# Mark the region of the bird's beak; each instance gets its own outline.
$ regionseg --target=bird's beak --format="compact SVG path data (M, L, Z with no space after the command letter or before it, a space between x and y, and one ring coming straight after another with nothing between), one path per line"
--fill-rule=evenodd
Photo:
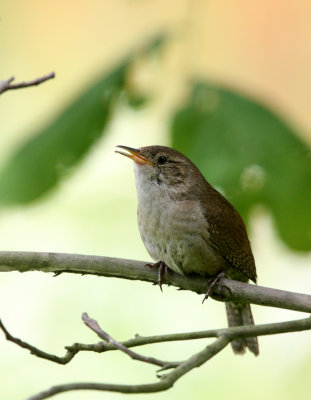
M147 164L152 165L152 163L146 158L140 154L140 151L141 150L132 148L125 146L120 145L116 147L118 147L127 151L129 153L125 153L121 151L116 150L115 152L125 156L131 159L135 162L139 164Z

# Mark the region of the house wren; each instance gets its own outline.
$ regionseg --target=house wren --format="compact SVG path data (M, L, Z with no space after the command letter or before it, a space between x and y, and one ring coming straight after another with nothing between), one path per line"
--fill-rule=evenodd
M140 233L147 250L152 258L157 262L153 265L164 265L176 272L184 275L197 274L210 279L214 277L214 283L222 273L229 278L246 282L250 279L256 283L256 267L245 226L240 216L233 206L217 191L207 182L197 167L185 156L176 150L163 146L151 146L135 149L125 146L117 146L129 153L116 151L134 160L134 166L138 199L138 224ZM229 327L254 324L253 318L249 304L244 302L226 302L226 308ZM246 347L257 356L259 353L258 342L256 337L234 339L232 346L235 353L241 354L245 352Z

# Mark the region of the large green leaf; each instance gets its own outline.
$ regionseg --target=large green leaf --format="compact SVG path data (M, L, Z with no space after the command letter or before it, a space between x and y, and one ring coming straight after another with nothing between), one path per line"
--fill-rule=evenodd
M172 125L172 137L173 147L186 154L196 163L210 183L223 190L226 196L237 208L247 223L253 205L262 204L272 213L280 236L291 249L306 251L311 249L311 153L309 148L285 122L262 105L238 94L207 84L199 83L194 86L192 95L187 105L175 114Z
M121 91L128 89L125 84L126 75L128 68L137 55L145 55L162 45L165 39L164 35L160 35L136 50L115 68L83 93L71 104L48 126L40 132L36 134L27 142L20 147L0 172L0 204L26 203L35 200L56 185L88 151L95 142L104 132L116 98ZM135 93L131 91L127 93L130 100L135 97Z

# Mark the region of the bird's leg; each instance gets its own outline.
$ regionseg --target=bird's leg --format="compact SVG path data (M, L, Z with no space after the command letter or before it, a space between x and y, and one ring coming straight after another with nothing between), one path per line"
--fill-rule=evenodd
M145 264L146 267L153 268L158 268L158 284L162 292L163 275L168 272L169 268L163 261L159 261L155 263L149 263Z
M207 298L208 300L208 298L212 292L215 286L223 279L225 275L225 271L220 271L208 280L207 283L208 287L202 302L202 305Z

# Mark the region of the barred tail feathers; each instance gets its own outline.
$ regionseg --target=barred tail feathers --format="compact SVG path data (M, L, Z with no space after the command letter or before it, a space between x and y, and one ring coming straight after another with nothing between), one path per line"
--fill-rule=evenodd
M242 304L230 302L226 303L226 309L228 322L228 326L230 327L248 325L254 325L254 322L250 306L249 304ZM231 342L232 347L235 354L244 354L247 347L256 357L259 353L259 349L257 337L249 337L247 338L242 338L236 339Z

